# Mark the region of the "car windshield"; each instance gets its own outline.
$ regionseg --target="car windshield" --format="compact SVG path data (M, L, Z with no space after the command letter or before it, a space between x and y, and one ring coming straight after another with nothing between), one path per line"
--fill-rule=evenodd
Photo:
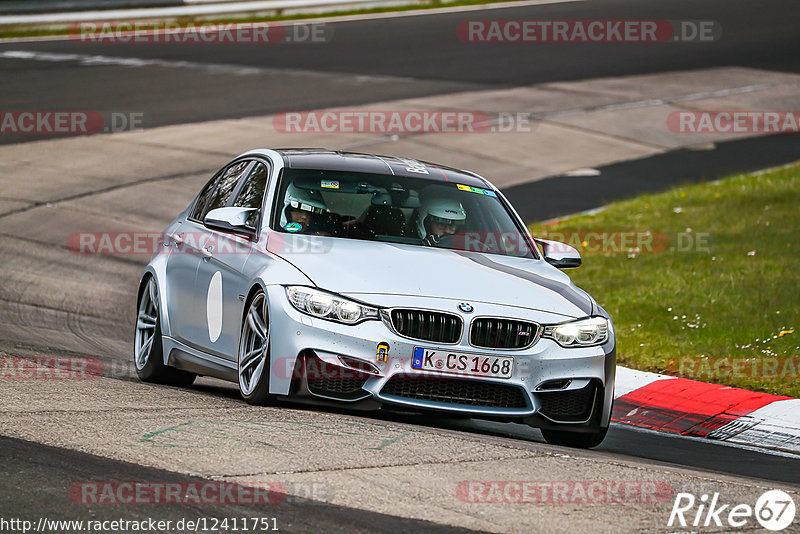
M284 169L277 194L272 228L283 232L398 243L533 258L529 240L493 190L452 182L442 182L391 175L371 174L343 171Z

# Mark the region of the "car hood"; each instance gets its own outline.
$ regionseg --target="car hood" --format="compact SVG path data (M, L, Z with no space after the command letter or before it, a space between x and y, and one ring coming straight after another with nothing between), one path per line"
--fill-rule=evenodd
M582 317L593 313L593 301L586 293L573 285L568 276L542 261L516 257L439 249L410 245L314 236L272 234L267 245L268 251L281 257L301 271L319 287L336 293L352 295L374 294L414 295L509 305L560 314L571 317Z

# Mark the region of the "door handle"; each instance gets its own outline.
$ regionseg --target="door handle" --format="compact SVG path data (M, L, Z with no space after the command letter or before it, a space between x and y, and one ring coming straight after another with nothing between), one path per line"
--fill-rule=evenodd
M183 244L183 235L180 233L173 233L171 234L167 234L167 238L172 240L172 241L176 246L177 248L182 242Z

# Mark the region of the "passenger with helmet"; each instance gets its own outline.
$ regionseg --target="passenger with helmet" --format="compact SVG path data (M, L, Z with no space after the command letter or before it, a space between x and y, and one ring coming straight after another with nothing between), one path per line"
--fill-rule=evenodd
M319 216L327 212L327 207L320 191L300 188L291 183L288 187L285 195L283 212L281 217L280 226L288 231L300 233L318 233L320 223Z
M465 224L467 216L466 212L460 202L451 197L430 194L423 196L416 223L419 237L429 244L436 245L443 237L455 234L458 226Z

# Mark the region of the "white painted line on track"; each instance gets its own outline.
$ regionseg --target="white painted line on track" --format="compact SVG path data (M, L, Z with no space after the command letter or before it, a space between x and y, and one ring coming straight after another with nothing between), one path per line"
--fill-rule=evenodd
M252 67L231 65L209 64L186 61L173 61L157 59L149 59L130 57L118 57L99 55L60 53L16 50L0 51L0 59L12 59L45 62L76 62L82 66L105 66L109 65L129 67L157 67L199 69L214 73L225 74L247 75L258 74L262 69Z
M257 75L264 74L297 75L318 78L330 78L338 74L333 73L294 69L265 68L240 65L204 63L199 62L112 56L15 50L0 51L0 59L10 59L49 62L76 62L80 65L89 67L110 65L136 68L149 67L175 68L201 70L211 74L234 75ZM382 75L348 75L348 79L358 83L369 82L406 83L414 82L414 78Z

